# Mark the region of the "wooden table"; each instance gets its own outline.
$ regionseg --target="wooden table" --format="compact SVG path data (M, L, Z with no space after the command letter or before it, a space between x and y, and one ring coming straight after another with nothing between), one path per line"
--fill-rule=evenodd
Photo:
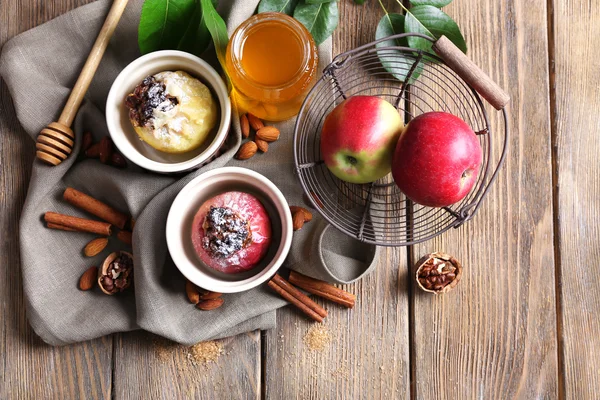
M473 221L426 244L383 252L380 267L364 280L347 288L359 295L358 305L352 312L329 305L328 323L335 343L322 352L310 352L301 340L311 324L290 307L278 311L278 328L265 332L252 332L223 340L226 352L214 365L193 367L187 363L185 348L166 355L158 353L152 336L142 332L117 334L88 342L57 348L44 345L27 324L22 288L17 233L19 216L26 194L34 152L33 142L22 133L7 88L2 82L0 96L1 229L0 328L0 399L148 398L235 398L301 399L450 398L551 398L600 399L600 307L600 269L595 265L600 256L600 182L598 171L600 148L600 59L593 45L600 33L600 0L575 1L557 0L457 0L445 10L459 22L468 42L472 59L510 92L510 154L494 188ZM467 269L459 288L447 296L436 297L419 292L407 271L421 254L439 249L458 256ZM0 5L0 44L17 34L92 0L1 0ZM371 41L382 12L376 0L361 6L341 0L341 23L334 35L334 52L340 52ZM383 1L390 11L399 11L399 6L393 0Z

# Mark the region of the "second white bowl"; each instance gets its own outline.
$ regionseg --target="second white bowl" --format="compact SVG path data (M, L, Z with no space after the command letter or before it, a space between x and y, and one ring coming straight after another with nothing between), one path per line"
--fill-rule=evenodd
M242 292L255 287L270 279L281 266L290 249L293 234L292 219L288 204L280 190L268 179L262 175L249 169L236 167L225 167L215 169L202 174L191 181L182 189L173 202L168 215L166 227L166 236L168 248L172 258L177 267L187 279L203 289L224 293ZM241 191L255 195L262 203L270 217L272 230L272 243L268 253L258 266L249 271L233 274L227 274L214 270L201 262L194 249L191 238L193 218L200 207L205 201L217 195L229 191Z

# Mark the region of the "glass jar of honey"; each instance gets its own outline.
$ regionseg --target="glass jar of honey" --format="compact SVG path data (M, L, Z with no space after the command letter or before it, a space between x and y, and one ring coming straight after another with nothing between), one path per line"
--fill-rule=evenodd
M305 97L316 80L318 61L317 47L309 31L299 22L286 14L267 12L253 16L241 24L236 30L228 43L226 61L226 68L233 87L232 94L241 112L249 112L262 119L273 121L285 120L297 114Z

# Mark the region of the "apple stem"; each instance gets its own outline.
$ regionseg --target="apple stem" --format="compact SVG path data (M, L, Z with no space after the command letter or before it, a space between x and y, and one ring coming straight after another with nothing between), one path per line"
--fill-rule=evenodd
M349 156L347 156L347 160L351 165L355 165L359 162L358 161L355 157Z

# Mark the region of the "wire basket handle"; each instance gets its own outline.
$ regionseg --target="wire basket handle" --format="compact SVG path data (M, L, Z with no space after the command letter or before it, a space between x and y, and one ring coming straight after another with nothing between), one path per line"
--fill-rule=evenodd
M446 37L442 35L433 45L433 50L464 80L470 85L497 110L503 109L510 100L510 96L495 82Z

